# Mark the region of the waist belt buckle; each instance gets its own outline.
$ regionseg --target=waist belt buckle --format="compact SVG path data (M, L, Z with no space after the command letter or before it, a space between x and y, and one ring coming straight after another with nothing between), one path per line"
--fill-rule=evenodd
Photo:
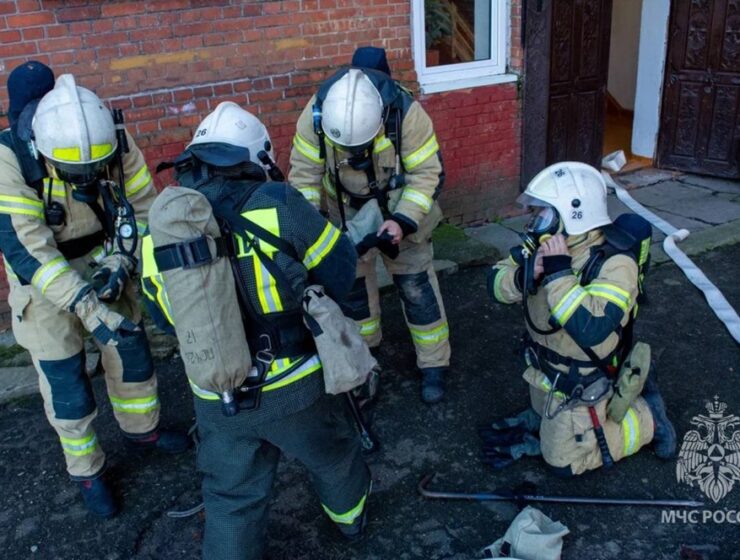
M180 243L177 246L178 253L181 260L183 269L190 269L199 267L210 263L213 259L205 235L199 238Z

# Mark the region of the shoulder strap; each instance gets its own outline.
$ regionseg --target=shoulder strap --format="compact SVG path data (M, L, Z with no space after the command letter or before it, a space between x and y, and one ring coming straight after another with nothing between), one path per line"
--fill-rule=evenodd
M274 246L281 252L297 262L302 264L294 248L288 243L237 212L233 208L222 205L213 205L214 213L228 222L235 231L243 230L264 241ZM283 272L272 259L267 256L260 248L258 243L253 243L251 247L263 265L283 289L295 295L299 302L303 298L294 292L292 285Z
M43 199L43 181L48 175L42 155L35 159L27 144L21 141L11 128L0 133L0 144L4 145L10 149L15 155L19 163L24 180L26 184L35 189L39 198Z

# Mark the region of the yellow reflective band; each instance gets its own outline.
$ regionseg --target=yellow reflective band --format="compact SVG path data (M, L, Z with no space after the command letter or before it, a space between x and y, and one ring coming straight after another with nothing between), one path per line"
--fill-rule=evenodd
M309 270L319 265L327 254L328 254L340 238L341 232L329 222L327 224L316 242L308 248L303 259L304 266Z
M647 260L649 255L652 238L648 237L641 242L639 259L638 260L638 267L644 265Z
M639 420L633 408L630 407L625 417L622 421L622 427L624 434L624 449L623 455L628 456L633 454L637 451L640 438L640 433Z
M332 511L326 505L322 504L322 507L333 522L340 524L351 524L362 514L367 497L367 493L365 493L357 505L345 513L339 514Z
M94 144L90 146L90 159L95 160L101 159L110 154L113 150L113 146L109 142L104 144Z
M380 318L372 318L367 320L359 321L360 327L360 334L363 336L370 336L378 332L380 327Z
M327 193L331 198L336 199L336 190L330 176L328 172L322 177L322 183Z
M62 198L66 198L66 194L67 192L65 183L63 181L56 179L52 179L51 188L51 195L57 197Z
M219 400L219 397L217 393L205 390L196 385L192 380L188 379L191 389L195 396L202 399L207 400Z
M589 295L603 298L615 304L625 312L629 309L631 299L629 293L618 287L610 284L598 283L592 283L585 288Z
M322 164L324 163L324 159L320 157L320 150L318 146L315 146L296 133L293 140L293 145L301 154L314 163Z
M569 319L575 311L582 300L586 297L587 293L580 285L576 285L570 289L555 307L552 312L552 316L557 320L560 325L564 325Z
M312 203L316 203L320 202L320 198L321 196L320 191L320 187L310 186L305 187L299 187L298 190L308 201Z
M392 146L392 141L384 135L375 138L374 142L373 153L379 153Z
M71 270L71 267L63 256L58 256L48 263L40 267L33 276L31 283L43 294L44 294L53 281L66 272Z
M91 454L94 452L97 446L97 439L95 434L90 434L92 435L77 439L60 436L60 439L64 452L73 456L83 456Z
M541 386L544 391L548 393L552 391L552 387L548 379L543 377L541 382ZM559 391L555 391L554 396L563 400L565 400L566 396L563 392Z
M158 268L154 256L154 252L153 241L151 235L146 235L142 237L141 246L142 272L142 278L147 278L158 273Z
M147 186L152 180L152 178L147 166L143 165L130 179L126 181L125 186L126 196L132 196Z
M273 384L266 386L263 390L263 392L275 390L293 383L319 370L322 366L320 360L316 354L312 357L285 378ZM273 377L285 371L289 366L285 366L275 371L271 371L267 378Z
M137 231L139 235L143 235L145 234L148 227L147 223L136 220Z
M420 148L403 158L403 163L406 170L409 171L417 167L438 151L439 147L436 136L433 134Z
M410 327L409 329L411 333L414 343L425 345L437 344L438 343L447 340L449 336L449 330L448 323L446 322L430 330L423 330L418 328Z
M174 326L174 320L172 316L172 310L168 298L166 290L163 284L163 279L161 274L155 274L149 277L157 292L156 297L156 301L157 305L162 312L169 323Z
M9 214L29 215L40 219L44 219L43 206L43 202L37 199L16 196L0 195L0 213Z
M504 275L502 269L497 269L494 279L494 298L500 302L504 302L503 294L501 291L501 286L503 279Z
M139 398L127 399L122 399L114 396L110 396L110 399L113 409L122 412L134 414L147 414L155 410L159 407L159 401L157 395L152 395L153 396Z
M52 159L55 160L67 162L81 162L81 151L79 147L70 147L66 148L52 148Z
M98 246L91 251L90 256L96 263L100 263L106 255L106 249L102 246Z
M417 190L405 187L400 200L406 200L419 206L425 212L429 212L433 203L433 199L425 194Z

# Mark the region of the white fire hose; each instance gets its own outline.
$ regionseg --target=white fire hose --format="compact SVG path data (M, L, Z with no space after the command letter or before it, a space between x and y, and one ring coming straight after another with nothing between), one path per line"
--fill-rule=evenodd
M702 291L709 305L718 318L722 321L736 342L740 344L740 318L737 313L718 289L693 262L689 257L678 248L677 243L685 239L691 233L685 229L678 229L643 206L632 197L625 188L619 185L607 172L601 171L608 187L613 189L618 199L627 206L635 213L646 219L654 226L663 232L666 236L663 242L663 248L665 252L685 274L689 281Z

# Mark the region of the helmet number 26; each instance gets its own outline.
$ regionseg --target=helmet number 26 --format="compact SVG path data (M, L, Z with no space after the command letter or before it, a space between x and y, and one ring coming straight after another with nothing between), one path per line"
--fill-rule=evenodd
M580 220L583 218L583 212L580 210L572 210L571 213L571 219Z

